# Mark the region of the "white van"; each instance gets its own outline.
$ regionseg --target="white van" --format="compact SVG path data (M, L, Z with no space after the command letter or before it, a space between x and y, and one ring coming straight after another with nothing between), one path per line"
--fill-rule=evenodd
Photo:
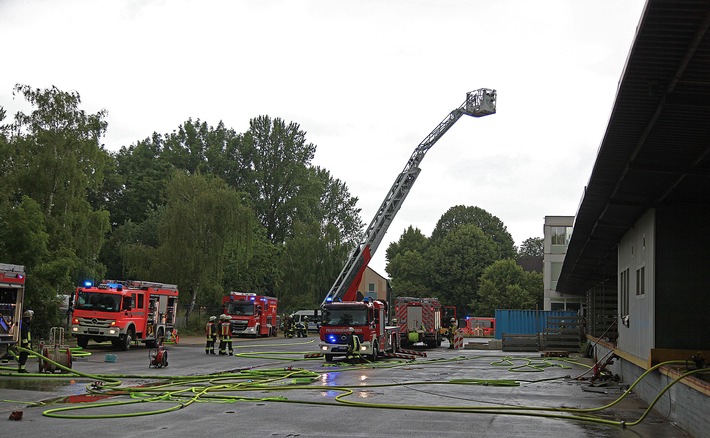
M292 316L295 324L301 321L306 317L308 318L308 331L316 332L319 330L321 319L321 312L320 308L315 310L299 310L293 313Z

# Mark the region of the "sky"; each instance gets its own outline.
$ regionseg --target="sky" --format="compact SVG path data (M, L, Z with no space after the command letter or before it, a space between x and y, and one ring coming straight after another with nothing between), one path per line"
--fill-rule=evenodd
M451 206L479 206L502 221L518 246L529 237L543 237L544 216L575 216L604 133L645 0L251 0L0 0L0 43L3 47L0 74L0 104L10 116L31 108L11 91L16 84L79 92L85 112L107 111L108 131L102 143L111 152L158 133L170 133L190 118L246 132L251 119L263 115L297 123L317 149L312 164L325 168L357 197L363 223L368 225L417 145L452 111L464 102L467 92L485 87L498 91L497 113L483 118L462 117L429 151L420 165L422 171L369 265L385 277L385 250L411 225L429 237L438 220Z

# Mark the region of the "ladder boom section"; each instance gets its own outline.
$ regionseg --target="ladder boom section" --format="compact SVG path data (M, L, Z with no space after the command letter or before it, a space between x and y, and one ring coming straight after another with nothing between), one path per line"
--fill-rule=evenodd
M417 178L421 170L419 166L427 152L464 114L474 117L480 117L495 113L497 95L495 90L487 89L479 89L468 93L465 101L434 128L415 149L403 170L397 177L366 231L362 242L357 245L350 254L347 262L331 289L324 299L324 303L340 300L345 301L354 301L356 297L357 287L369 260L378 247Z

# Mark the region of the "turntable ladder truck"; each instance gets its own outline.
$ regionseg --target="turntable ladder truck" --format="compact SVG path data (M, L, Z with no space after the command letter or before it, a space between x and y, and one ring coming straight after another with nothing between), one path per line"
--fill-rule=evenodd
M363 240L351 252L345 265L323 301L323 321L320 328L321 352L331 361L333 356L347 354L342 344L347 337L346 333L350 326L354 326L355 332L360 338L363 354L376 360L377 354L396 350L397 327L385 327L386 303L357 302L357 289L362 278L364 271L413 185L421 170L419 166L428 150L465 114L477 118L496 113L497 90L482 88L467 93L465 101L455 109L417 146L403 170L397 177L366 231ZM367 318L356 324L335 317L350 315L356 310L353 306L364 306L363 312ZM378 308L367 308L374 306Z

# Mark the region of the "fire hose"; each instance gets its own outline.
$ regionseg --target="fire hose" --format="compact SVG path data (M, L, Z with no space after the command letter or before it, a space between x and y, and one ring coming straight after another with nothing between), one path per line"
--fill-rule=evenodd
M637 420L629 422L599 418L590 414L608 409L622 401L647 375L662 366L685 364L685 361L668 361L656 365L645 372L617 399L606 405L592 408L543 407L533 406L508 406L404 405L355 401L348 398L357 391L393 386L448 385L482 385L517 386L526 380L486 379L454 379L438 382L431 381L327 387L328 391L340 392L332 401L291 400L282 395L271 397L252 397L229 394L234 392L255 391L289 391L293 390L322 391L323 386L313 386L312 383L322 377L320 373L298 368L243 370L237 373L227 373L204 376L171 376L167 377L124 375L93 375L66 368L67 373L96 381L87 388L91 394L127 395L132 399L49 409L43 412L44 416L56 418L81 418L92 419L155 415L185 408L196 402L276 402L336 406L346 406L424 411L518 415L581 421L621 427L631 427L641 423L660 399L671 387L690 375L710 371L705 368L695 369L682 374L666 385ZM71 414L72 411L146 403L150 402L172 402L176 404L166 408L129 413ZM526 358L527 364L516 366L513 358L506 356L490 365L495 366L507 365L511 371L525 371L538 372L543 369L555 365L551 358L540 363L532 363L533 359ZM120 378L126 378L167 381L156 386L135 388L121 386ZM421 361L422 364L476 359L459 357L454 359ZM534 383L552 379L526 381ZM354 369L343 369L336 372L346 372ZM269 352L275 355L285 352Z

